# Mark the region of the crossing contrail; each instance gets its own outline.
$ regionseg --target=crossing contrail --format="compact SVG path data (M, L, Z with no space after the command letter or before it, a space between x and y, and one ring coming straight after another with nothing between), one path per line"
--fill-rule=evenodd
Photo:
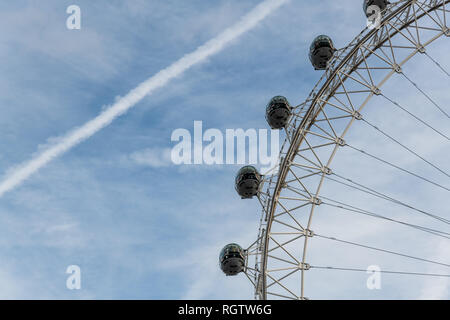
M262 20L289 0L266 0L258 5L251 11L244 16L235 24L224 31L216 37L210 40L193 51L159 72L139 85L102 112L96 117L83 125L56 139L57 142L36 154L30 160L8 170L4 178L0 183L0 197L6 193L19 185L51 161L68 151L72 148L90 137L103 128L107 126L118 117L125 113L139 102L146 96L152 94L155 90L164 86L171 80L180 75L193 66L203 61L209 57L219 52L232 41L253 28Z

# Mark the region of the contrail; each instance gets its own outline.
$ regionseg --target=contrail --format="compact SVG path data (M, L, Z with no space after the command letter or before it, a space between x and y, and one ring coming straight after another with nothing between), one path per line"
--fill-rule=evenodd
M160 71L156 74L139 85L102 112L95 118L89 121L82 126L77 128L62 136L57 138L57 142L38 153L29 160L9 170L5 176L4 180L0 182L0 198L6 193L19 185L32 175L51 161L90 137L103 128L107 126L118 117L125 113L134 106L146 96L152 94L155 90L164 86L171 80L180 75L193 66L203 61L209 57L219 52L232 41L253 28L262 20L289 0L266 0L258 5L251 11L244 16L235 24L224 31L216 37L210 40L198 48L193 52L186 55L168 67Z

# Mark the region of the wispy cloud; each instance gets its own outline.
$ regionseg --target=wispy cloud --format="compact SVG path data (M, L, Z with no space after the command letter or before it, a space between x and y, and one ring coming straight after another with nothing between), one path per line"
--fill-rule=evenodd
M216 37L198 48L193 52L186 55L168 67L160 71L155 75L142 83L95 118L64 136L57 139L59 142L52 145L37 155L29 161L12 170L0 184L0 196L19 185L34 173L54 159L58 157L96 133L103 128L107 126L118 117L122 115L139 102L146 96L153 93L156 90L164 86L173 79L179 76L193 66L202 62L211 56L221 51L224 47L237 38L254 27L272 12L289 0L266 0L240 19L236 24L227 29Z
M171 158L171 149L167 148L150 148L134 152L128 156L129 160L130 160L139 165L153 167L153 168L166 167L172 165Z
M229 299L253 297L253 288L245 276L225 277L218 266L218 253L225 243L234 242L247 246L256 239L260 210L258 201L242 201L235 192L233 182L238 166L162 166L166 158L163 150L171 148L170 133L177 128L191 128L194 120L203 120L206 128L267 128L263 108L272 95L283 94L294 104L303 101L321 73L312 71L307 55L310 42L317 34L326 33L342 48L366 25L360 4L340 6L331 0L320 4L297 0L266 19L242 41L222 52L220 58L189 71L189 76L178 79L141 102L126 118L117 119L105 130L35 175L20 191L7 194L0 200L0 259L4 265L0 269L0 296L9 299L77 298L124 299ZM5 61L0 78L2 119L0 162L3 170L26 159L38 144L92 118L118 101L110 98L131 88L231 25L261 0L244 1L182 2L175 0L155 2L137 0L120 4L106 1L79 1L85 18L82 32L68 32L64 28L65 5L53 0L25 12L23 4L12 2L1 4L3 23L9 31L0 43ZM448 263L448 255L435 236L389 222L320 205L315 214L312 229L317 233ZM449 283L442 279L382 274L382 290L367 290L367 274L324 270L310 270L306 276L306 295L312 299L385 299L448 298ZM447 194L365 156L343 148L332 163L333 171L422 209L438 214L448 215ZM448 163L448 146L426 128L378 97L371 100L363 115L424 156L444 166ZM435 273L447 273L442 268L432 269L429 264L313 238L306 261L314 265L363 268L375 264L386 270ZM384 137L361 124L352 126L346 141L396 164L444 183L442 177ZM417 213L326 180L321 195L400 220L438 229L446 228ZM449 124L400 76L396 76L384 87L383 92L445 132ZM421 87L442 103L448 100L448 80L422 55L404 69ZM82 269L83 290L66 290L66 267L77 263ZM441 41L428 52L448 69L448 42ZM58 138L37 150L39 154L62 141ZM30 14L44 17L29 23L26 19ZM290 280L296 289L299 277Z

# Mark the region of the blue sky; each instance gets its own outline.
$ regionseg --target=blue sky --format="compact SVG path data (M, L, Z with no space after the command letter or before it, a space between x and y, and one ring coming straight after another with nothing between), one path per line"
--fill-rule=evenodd
M218 268L217 261L220 248L231 241L249 245L256 238L260 209L257 201L241 201L235 193L233 183L238 166L171 166L163 154L174 145L170 140L172 131L178 128L193 130L193 120L202 120L205 128L265 128L264 107L272 95L285 95L294 105L302 102L321 75L310 67L307 54L311 39L324 32L334 39L337 47L343 47L366 25L359 1L325 1L319 4L308 1L291 1L219 53L193 68L144 100L109 126L45 167L19 187L0 198L0 298L117 299L218 299L253 298L253 291L245 277L225 278ZM0 54L3 62L0 66L0 166L4 172L27 159L46 143L95 117L102 109L146 79L221 32L258 4L261 0L119 1L16 1L0 3ZM371 292L365 288L366 274L340 274L316 271L309 283L312 298L424 298L437 291L443 299L449 299L448 282L385 276L383 290ZM316 223L330 234L373 243L429 257L448 261L448 244L437 239L362 218L323 215ZM359 167L352 167L354 155L344 153L335 166L365 176L372 184L415 200L432 210L440 211L449 208L434 199L447 199L445 193L435 193L435 189L419 189L415 195L410 192L411 179L393 186L392 172L367 162ZM415 271L431 271L428 265L355 251L343 246L326 253L319 240L311 257L326 264L359 267L377 263L388 268ZM370 119L385 121L407 140L419 141L417 148L445 166L450 151L447 145L418 131L415 123L396 128L403 116L385 118L393 109L371 108ZM423 171L415 160L386 147L384 141L356 128L352 137L358 143ZM388 93L405 103L425 106L427 102L407 95L412 89L400 79L394 79ZM441 75L436 81L420 82L443 103L448 101L448 79ZM65 9L72 4L81 6L82 30L67 30ZM81 266L82 290L66 289L66 267L73 264ZM432 73L439 77L439 71L423 57L419 57L410 72L415 78ZM441 42L432 55L450 70L445 58L449 45ZM449 126L438 114L430 119L445 130ZM326 192L344 196L344 190L330 187ZM370 202L371 206L383 211L389 209L382 204Z

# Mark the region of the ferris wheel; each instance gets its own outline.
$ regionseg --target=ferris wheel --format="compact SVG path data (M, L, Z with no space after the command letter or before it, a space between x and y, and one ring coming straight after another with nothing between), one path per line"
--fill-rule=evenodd
M224 247L219 258L220 267L225 274L231 276L245 274L254 287L255 299L308 299L305 281L312 269L342 270L360 272L366 269L316 265L309 257L311 243L317 238L336 243L449 268L445 262L429 259L406 252L399 252L369 243L358 243L342 237L322 233L321 226L313 224L317 210L341 210L390 222L450 241L450 233L442 230L450 224L450 216L442 210L439 214L418 207L371 186L366 182L356 180L343 174L333 165L341 149L346 149L418 181L442 192L450 192L450 186L439 181L449 181L450 175L444 168L402 141L391 133L388 126L383 126L366 115L370 106L370 101L375 99L403 113L405 118L431 130L436 137L448 143L450 139L443 129L438 128L384 90L388 81L394 77L408 83L414 90L411 95L417 94L428 102L428 113L434 112L447 122L450 118L448 107L442 106L429 90L425 90L417 79L410 75L408 68L413 57L421 55L427 58L431 66L448 81L450 74L432 54L432 44L449 38L450 0L407 0L391 2L384 0L365 0L363 4L364 12L373 23L342 49L336 49L330 36L319 35L310 46L309 58L315 70L322 70L323 74L305 101L299 105L291 105L284 96L275 96L266 107L266 119L271 128L283 130L285 134L279 157L279 166L264 175L252 166L242 167L235 179L236 190L242 199L257 198L261 204L262 211L257 239L247 248L233 243ZM322 193L327 183L335 183L357 194L363 194L395 205L432 221L439 227L430 227L394 218L387 213L382 214L340 201ZM436 174L429 176L368 151L348 137L350 130L358 126L365 126L417 160ZM421 270L414 272L383 270L387 273L443 277L449 277L449 272L438 274L429 274Z

